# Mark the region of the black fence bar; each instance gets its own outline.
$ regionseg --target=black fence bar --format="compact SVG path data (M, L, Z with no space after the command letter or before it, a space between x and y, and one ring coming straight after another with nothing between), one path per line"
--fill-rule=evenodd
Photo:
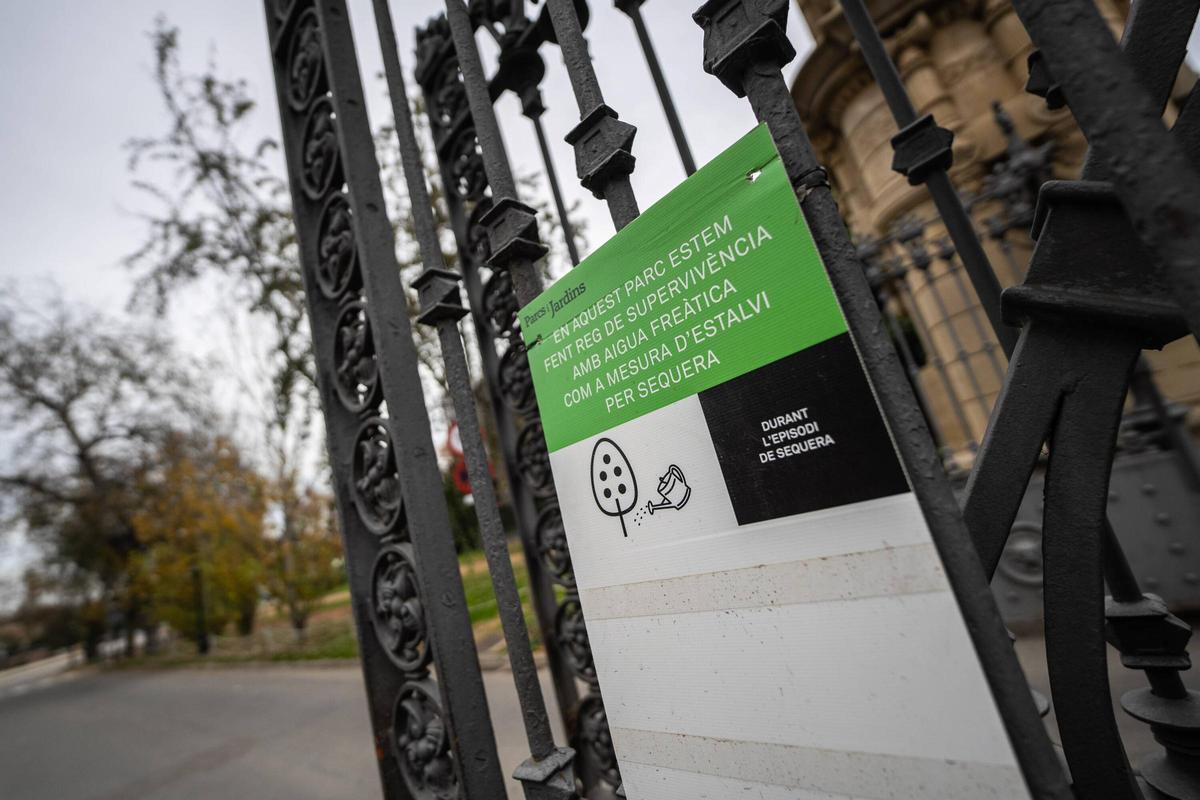
M1014 0L1013 4L1035 45L1039 48L1054 82L1061 85L1074 117L1100 161L1108 166L1108 176L1119 190L1119 198L1143 243L1161 259L1176 299L1193 335L1200 338L1200 176L1178 142L1162 125L1161 109L1129 66L1091 0L1066 0L1049 4L1038 0ZM1183 24L1175 26L1185 37L1196 17L1194 2L1187 0L1176 3L1141 3L1148 8L1160 5L1174 10Z
M462 792L471 797L502 797L504 790L423 395L413 339L397 265L345 2L341 0L266 4L289 175L324 412L371 718L385 797L401 799Z
M633 23L651 75L685 172L690 177L696 170L696 165L686 138L683 126L670 92L660 63L640 9L646 0L615 0L614 5L629 17Z
M518 434L508 402L518 405L532 402L532 385L523 353L509 348L501 359L497 354L497 338L490 325L484 308L485 292L477 263L469 255L465 258L460 257L468 298L497 428L497 439L504 463L510 493L521 534L522 549L529 578L531 601L538 623L560 713L566 724L579 702L578 688L556 638L555 625L558 608L554 580L562 576L563 570L561 566L552 573L547 569L542 551L551 547L543 534L545 519L525 481L517 458ZM461 255L466 240L467 222L459 205L453 204L451 222ZM526 407L525 414L537 414Z
M1055 756L990 594L970 587L985 587L987 583L918 404L884 328L862 265L858 259L783 76L782 67L796 56L785 34L788 0L749 3L744 0L709 0L693 16L704 31L704 68L739 96L747 96L758 119L768 125L820 252L866 371L889 425L900 459L919 502L987 676L1027 782L1035 797L1071 798L1071 792Z
M545 64L538 50L547 38L547 26L541 17L536 24L524 16L524 2L513 2L505 14L498 6L482 13L483 17L472 19L476 24L480 24L496 41L500 49L497 68L488 88L493 102L505 91L512 91L521 102L522 112L531 122L541 151L546 179L549 185L570 260L574 266L580 261L575 235L557 177L557 173L541 119L546 109L540 87L540 83L545 73ZM502 22L504 33L499 35L495 28L494 21Z
M492 264L510 274L517 297L522 304L529 302L542 291L542 283L534 266L535 261L545 255L546 249L538 238L535 211L520 202L484 74L482 64L474 38L474 30L468 10L461 0L446 0L446 14L458 59L458 64L480 147L486 178L493 192L493 204L485 224L495 238L492 243Z
M616 768L603 703L596 686L594 666L574 579L573 569L541 431L528 363L516 329L518 303L509 273L497 269L484 282L482 272L492 256L485 222L492 205L482 159L446 17L437 17L418 33L418 79L422 86L435 136L445 194L482 344L491 341L491 358L500 357L489 390L524 426L504 445L506 462L513 464L514 488L521 500L520 513L536 503L527 535L531 583L565 727L576 752L576 772L592 800L605 796L601 785ZM536 580L538 575L551 579L563 593ZM588 685L587 693L581 700L576 679ZM501 428L501 437L511 433Z
M482 163L493 193L490 207L477 221L486 234L486 245L490 253L487 263L494 271L492 281L510 278L515 295L510 295L513 305L506 310L508 330L515 334L516 303L529 303L540 292L541 282L533 263L545 255L546 249L539 240L534 210L516 199L516 188L503 146L501 135L476 44L469 12L461 0L446 0L446 17L455 48L464 91L474 124ZM619 783L603 702L596 685L595 672L580 603L574 592L572 575L571 589L559 607L556 629L558 638L572 661L572 668L592 689L572 714L573 742L582 752L576 768L588 795L597 798L601 782ZM521 436L522 458L535 465L549 496L554 494L548 455L540 422L527 426ZM556 503L545 508L546 522L562 529ZM509 347L521 347L515 336ZM565 537L561 549L566 553Z
M569 73L581 119L579 123L565 138L575 149L577 172L581 185L606 202L615 227L619 231L640 214L630 179L635 163L631 148L637 128L619 120L617 113L605 104L602 92L590 61L588 45L583 35L583 25L572 0L547 0L547 7L557 40ZM616 796L625 797L624 789L614 756L607 778L616 788Z
M427 111L434 122L450 116L445 126L434 126L443 194L467 293L502 458L523 547L535 614L538 620L560 710L566 720L579 703L577 686L554 634L558 608L554 584L564 573L562 569L548 570L541 554L544 512L539 511L534 490L530 488L518 456L520 419L537 420L531 377L523 353L502 344L510 337L505 326L508 315L492 313L511 304L499 298L512 296L511 283L501 287L498 279L485 285L479 269L486 258L485 234L472 235L478 228L477 219L491 202L483 197L487 186L476 177L483 167L472 164L478 157L473 125L468 113L457 114L439 85L448 73L458 76L452 53L439 52L447 42L427 29L426 59L418 65L418 76L422 81ZM468 153L464 159L459 148L462 142ZM467 202L476 204L468 216Z
M995 569L1010 525L1015 518L1019 491L1012 474L1028 475L1032 470L1042 443L1049 436L1053 410L1042 407L1043 387L1012 388L1012 398L1007 385L997 404L996 415L1007 417L1003 426L994 419L967 488L964 511L989 574ZM1185 52L1187 35L1178 36L1179 21L1173 4L1140 3L1128 23L1123 41L1145 86L1159 105L1159 115L1166 104L1169 90ZM1082 175L1082 181L1096 181L1110 170L1103 158L1090 150ZM1078 260L1099 256L1111 263L1113 254L1098 246L1100 238L1079 242L1091 245L1090 250L1077 250L1066 255ZM1046 219L1046 197L1039 199L1040 219L1046 223L1047 243L1057 240L1055 233L1067 223ZM1169 328L1171 320L1170 307L1160 308L1152 303L1143 309L1147 314L1156 316ZM1130 296L1146 293L1140 287L1131 287ZM1017 297L1029 291L1024 286L1013 293ZM1115 306L1098 310L1111 313L1118 310ZM1002 435L994 435L996 427L1002 429ZM1105 39L1113 38L1105 27ZM1174 66L1163 70L1161 62ZM1172 35L1176 39L1171 43L1165 38Z
M536 242L536 227L525 221L525 214L531 210L505 195L503 190L515 191L502 146L498 123L486 91L481 63L461 0L447 0L447 14L459 59L459 64L472 116L476 123L480 148L489 179L492 183L497 207L506 207L509 222L490 211L481 221L489 230L488 236L492 255L488 264L501 271L510 270L532 254L530 241ZM597 690L584 699L579 710L577 738L587 746L588 756L580 766L580 774L591 795L600 789L597 778L619 789L620 779L601 697ZM627 174L618 175L623 162L610 158L603 161L605 173L590 188L600 197L602 187L609 200L610 211L618 228L638 214ZM572 593L560 607L562 618L559 636L586 661L585 680L598 690L581 605ZM573 6L568 9L578 36L578 43L565 38L557 16L561 11L551 2L547 7L564 60L570 64L583 46L580 21ZM593 76L593 86L575 85L576 92L589 91L599 100L595 117L607 132L623 129L611 110L605 111ZM527 304L536 294L525 294L514 277L517 299ZM520 225L525 226L518 245L511 246L512 232ZM582 124L568 136L568 142L585 133ZM536 432L541 453L546 448L539 427ZM603 146L591 152L603 152ZM521 220L515 226L511 219Z
M547 7L581 115L581 121L565 138L575 149L577 173L583 186L592 192L597 198L605 200L617 231L638 216L639 210L629 177L635 163L630 151L636 128L619 120L617 113L606 104L591 62L591 56L582 34L582 26L572 0L547 0Z
M946 228L957 249L993 330L1006 355L1011 356L1016 340L1016 331L1004 323L1000 309L1000 285L988 258L981 245L970 218L947 173L953 158L951 146L953 133L938 127L931 115L918 117L897 70L887 53L879 33L863 0L839 0L846 18L861 49L868 67L881 89L900 131L891 141L897 155L892 167L906 176L912 184L926 184Z
M1138 346L1094 330L1075 331L1075 335L1088 337L1088 343L1072 342L1066 331L1036 322L1028 328L1031 336L1053 335L1084 379L1062 395L1058 418L1051 434L1044 499L1043 539L1044 609L1047 660L1059 734L1078 796L1139 799L1140 794L1123 748L1111 706L1095 699L1110 696L1104 628L1103 557L1107 491L1117 427L1125 395L1123 383L1137 356ZM1028 378L1028 373L1014 370L1014 375ZM1054 379L1041 375L1047 386Z
M415 282L421 305L421 322L437 328L483 541L531 756L514 774L524 785L527 797L548 800L572 800L576 797L572 750L555 746L511 561L478 417L466 355L456 323L468 312L461 304L457 273L446 271L413 122L387 0L374 0L375 15L409 195L412 216L425 270Z
M314 4L325 39L330 88L355 227L364 288L392 444L404 505L405 523L413 543L418 578L425 596L438 599L424 605L447 730L463 792L468 796L498 796L504 789L467 609L424 398L420 388L419 362L407 316L396 312L406 306L395 257L394 233L388 220L345 0L323 0ZM420 728L423 737L432 738L431 721L416 720L430 709L406 708L402 689L393 721L393 738ZM431 776L425 747L406 747L404 755L415 785L427 784ZM370 478L369 466L362 480Z

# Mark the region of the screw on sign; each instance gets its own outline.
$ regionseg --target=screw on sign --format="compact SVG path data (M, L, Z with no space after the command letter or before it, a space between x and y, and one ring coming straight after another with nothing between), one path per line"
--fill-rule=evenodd
M636 504L638 493L636 480L631 466L626 456L615 442L607 438L601 438L596 442L591 459L591 483L595 502L602 512L609 516L616 516L620 520L623 534L627 537L624 515L633 509Z

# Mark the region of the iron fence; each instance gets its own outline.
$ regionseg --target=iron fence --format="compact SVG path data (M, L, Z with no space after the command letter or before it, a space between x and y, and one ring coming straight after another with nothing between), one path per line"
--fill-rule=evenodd
M1120 49L1089 0L1013 2L1034 41L1029 90L1070 108L1092 145L1081 181L1047 181L1048 146L1024 142L998 105L995 117L1009 144L979 196L964 198L950 182L953 134L929 115L919 116L864 0L840 0L855 41L895 117L894 169L929 190L939 218L902 220L883 236L851 241L781 70L796 54L785 34L788 0L708 0L693 15L704 34L703 68L741 98L769 128L813 234L968 625L1034 797L1200 797L1200 696L1183 685L1190 628L1141 587L1121 548L1139 533L1117 535L1108 521L1109 481L1117 448L1168 451L1188 487L1200 487L1196 457L1183 425L1158 392L1139 354L1200 329L1200 99L1186 103L1171 131L1160 122L1200 2L1135 2ZM515 774L530 799L623 796L516 313L543 288L536 264L545 254L534 208L520 199L493 104L512 91L533 128L571 262L579 256L543 122L541 46L559 47L577 103L580 122L568 133L580 184L604 201L618 230L636 218L634 128L605 102L584 32L591 10L584 0L537 3L446 0L446 12L416 30L414 71L429 122L461 275L444 264L388 0L372 0L424 271L408 288L399 278L345 0L266 0L265 8L330 455L383 792L387 798L498 798L505 792L445 508L404 293L417 292L421 323L437 329L530 750ZM1066 772L1055 754L991 598L961 588L996 572L1034 475L1045 492L1039 541L1048 662ZM532 589L532 599L568 741L554 742L507 549L458 321L471 319ZM1106 641L1149 683L1121 700L1126 711L1149 725L1163 750L1134 769L1127 761L1108 699ZM637 0L616 0L634 26L685 172L696 166ZM940 282L968 308L967 328L936 332L911 294L921 282ZM494 40L499 54L489 80L476 43L479 33ZM1027 227L1037 242L1027 271L1011 247ZM1000 251L1010 288L1002 292L984 242ZM942 395L935 399L920 375L928 364Z

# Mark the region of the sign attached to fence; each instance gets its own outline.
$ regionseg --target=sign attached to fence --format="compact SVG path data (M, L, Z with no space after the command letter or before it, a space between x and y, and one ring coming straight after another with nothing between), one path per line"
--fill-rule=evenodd
M717 798L1028 798L1017 762L920 509L906 479L819 256L769 133L761 125L666 196L519 313L583 609L627 796L634 800Z

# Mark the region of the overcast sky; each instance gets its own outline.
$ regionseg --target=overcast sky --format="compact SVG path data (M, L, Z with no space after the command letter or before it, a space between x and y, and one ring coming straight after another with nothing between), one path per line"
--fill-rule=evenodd
M8 187L0 196L0 278L25 283L36 276L57 278L68 294L102 306L122 306L130 283L118 262L140 242L144 229L130 212L145 201L130 187L122 145L129 137L161 131L165 120L151 81L152 55L146 33L159 13L181 28L184 62L199 67L213 54L224 76L245 77L261 104L256 121L263 134L279 135L261 2L253 0L123 0L103 3L80 0L40 0L36 3L4 3L0 11L0 65L6 78L0 86L0 100L6 110L0 130L0 165ZM609 104L639 128L635 151L640 158L634 180L644 207L683 178L629 20L606 2L594 2L594 20L588 32L607 56L595 62ZM754 124L749 108L701 70L701 33L684 10L692 5L673 1L646 4L645 14L701 164ZM561 137L579 118L556 49L544 47L548 68L545 92L549 109L545 119L568 195L584 196L573 179L573 156ZM369 0L350 0L359 56L368 85L372 123L391 118L378 74L381 64ZM510 153L519 172L541 171L531 129L510 95L499 103ZM443 7L439 0L408 0L392 3L406 69L412 68L412 28ZM588 195L584 212L592 219L593 244L612 234L604 209ZM795 20L789 31L798 47L807 49L809 36Z

